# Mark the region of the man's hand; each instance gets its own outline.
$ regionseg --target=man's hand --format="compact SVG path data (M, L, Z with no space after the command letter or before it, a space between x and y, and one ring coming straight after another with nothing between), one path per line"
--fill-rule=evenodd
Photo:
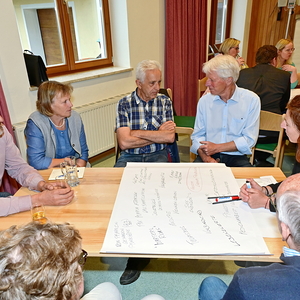
M200 156L203 162L208 163L219 163L220 161L220 159L219 158L215 159L208 155L206 155L206 154L202 149L198 148L198 152L197 150L199 156Z
M204 153L209 156L216 154L214 153L218 153L220 152L218 148L218 144L213 143L208 141L203 141L199 143L203 144L199 147L203 152Z
M65 205L71 202L74 196L74 192L67 184L66 188L62 188L49 190L45 190L39 193L32 196L32 203L39 203L46 206L60 206Z
M241 187L239 195L241 199L245 202L247 202L250 207L254 209L257 208L264 207L264 209L267 202L268 202L268 198L265 194L262 187L256 182L252 179L247 179L250 183L252 188L248 189L245 183L242 187Z
M159 130L165 130L174 131L175 133L176 124L172 121L168 121L164 123L159 127L158 131Z

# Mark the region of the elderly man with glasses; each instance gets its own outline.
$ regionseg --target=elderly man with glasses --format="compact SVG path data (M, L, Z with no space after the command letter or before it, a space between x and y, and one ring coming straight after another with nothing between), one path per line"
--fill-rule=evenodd
M283 240L287 242L288 247L283 247L283 253L280 258L284 263L274 263L268 266L262 267L253 267L238 270L234 276L232 281L228 287L222 280L216 277L207 277L201 284L199 290L199 299L203 300L228 299L245 299L243 300L258 299L270 300L277 299L300 299L300 291L298 287L300 276L300 185L299 187L300 174L296 174L289 177L279 185L276 197L276 203L275 207L277 211L278 226Z

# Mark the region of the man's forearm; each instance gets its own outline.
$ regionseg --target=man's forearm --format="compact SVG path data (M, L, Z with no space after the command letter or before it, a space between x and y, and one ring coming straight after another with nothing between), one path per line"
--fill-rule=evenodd
M238 151L238 150L234 142L232 140L231 142L223 143L219 144L219 152L233 152Z
M156 131L148 130L132 130L131 132L131 136L146 140L152 143L170 143L174 142L175 136L175 130L160 130Z

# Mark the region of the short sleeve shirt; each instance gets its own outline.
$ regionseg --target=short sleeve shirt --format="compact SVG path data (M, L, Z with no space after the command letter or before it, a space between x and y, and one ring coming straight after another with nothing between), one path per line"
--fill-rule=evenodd
M162 94L158 94L157 97L147 102L143 100L137 95L137 91L135 91L127 96L123 98L119 101L117 106L116 129L123 127L128 127L132 130L158 130L160 126L164 123L168 121L173 121L173 116L172 103L170 99L166 96ZM162 144L153 143L153 144L138 148L128 149L124 151L130 154L144 154L156 152L164 149L166 145Z

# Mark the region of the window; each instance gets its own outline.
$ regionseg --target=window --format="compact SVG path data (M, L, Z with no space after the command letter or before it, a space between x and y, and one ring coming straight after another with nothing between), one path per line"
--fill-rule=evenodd
M108 0L51 0L47 1L39 0L13 0L19 31L22 47L42 57L47 67L47 71L48 75L73 72L88 69L112 66L112 51L110 29Z
M230 27L232 7L232 0L212 0L210 26L210 30L209 43L212 47L217 48L225 39L229 37L230 31ZM219 50L218 49L214 49L214 52Z

